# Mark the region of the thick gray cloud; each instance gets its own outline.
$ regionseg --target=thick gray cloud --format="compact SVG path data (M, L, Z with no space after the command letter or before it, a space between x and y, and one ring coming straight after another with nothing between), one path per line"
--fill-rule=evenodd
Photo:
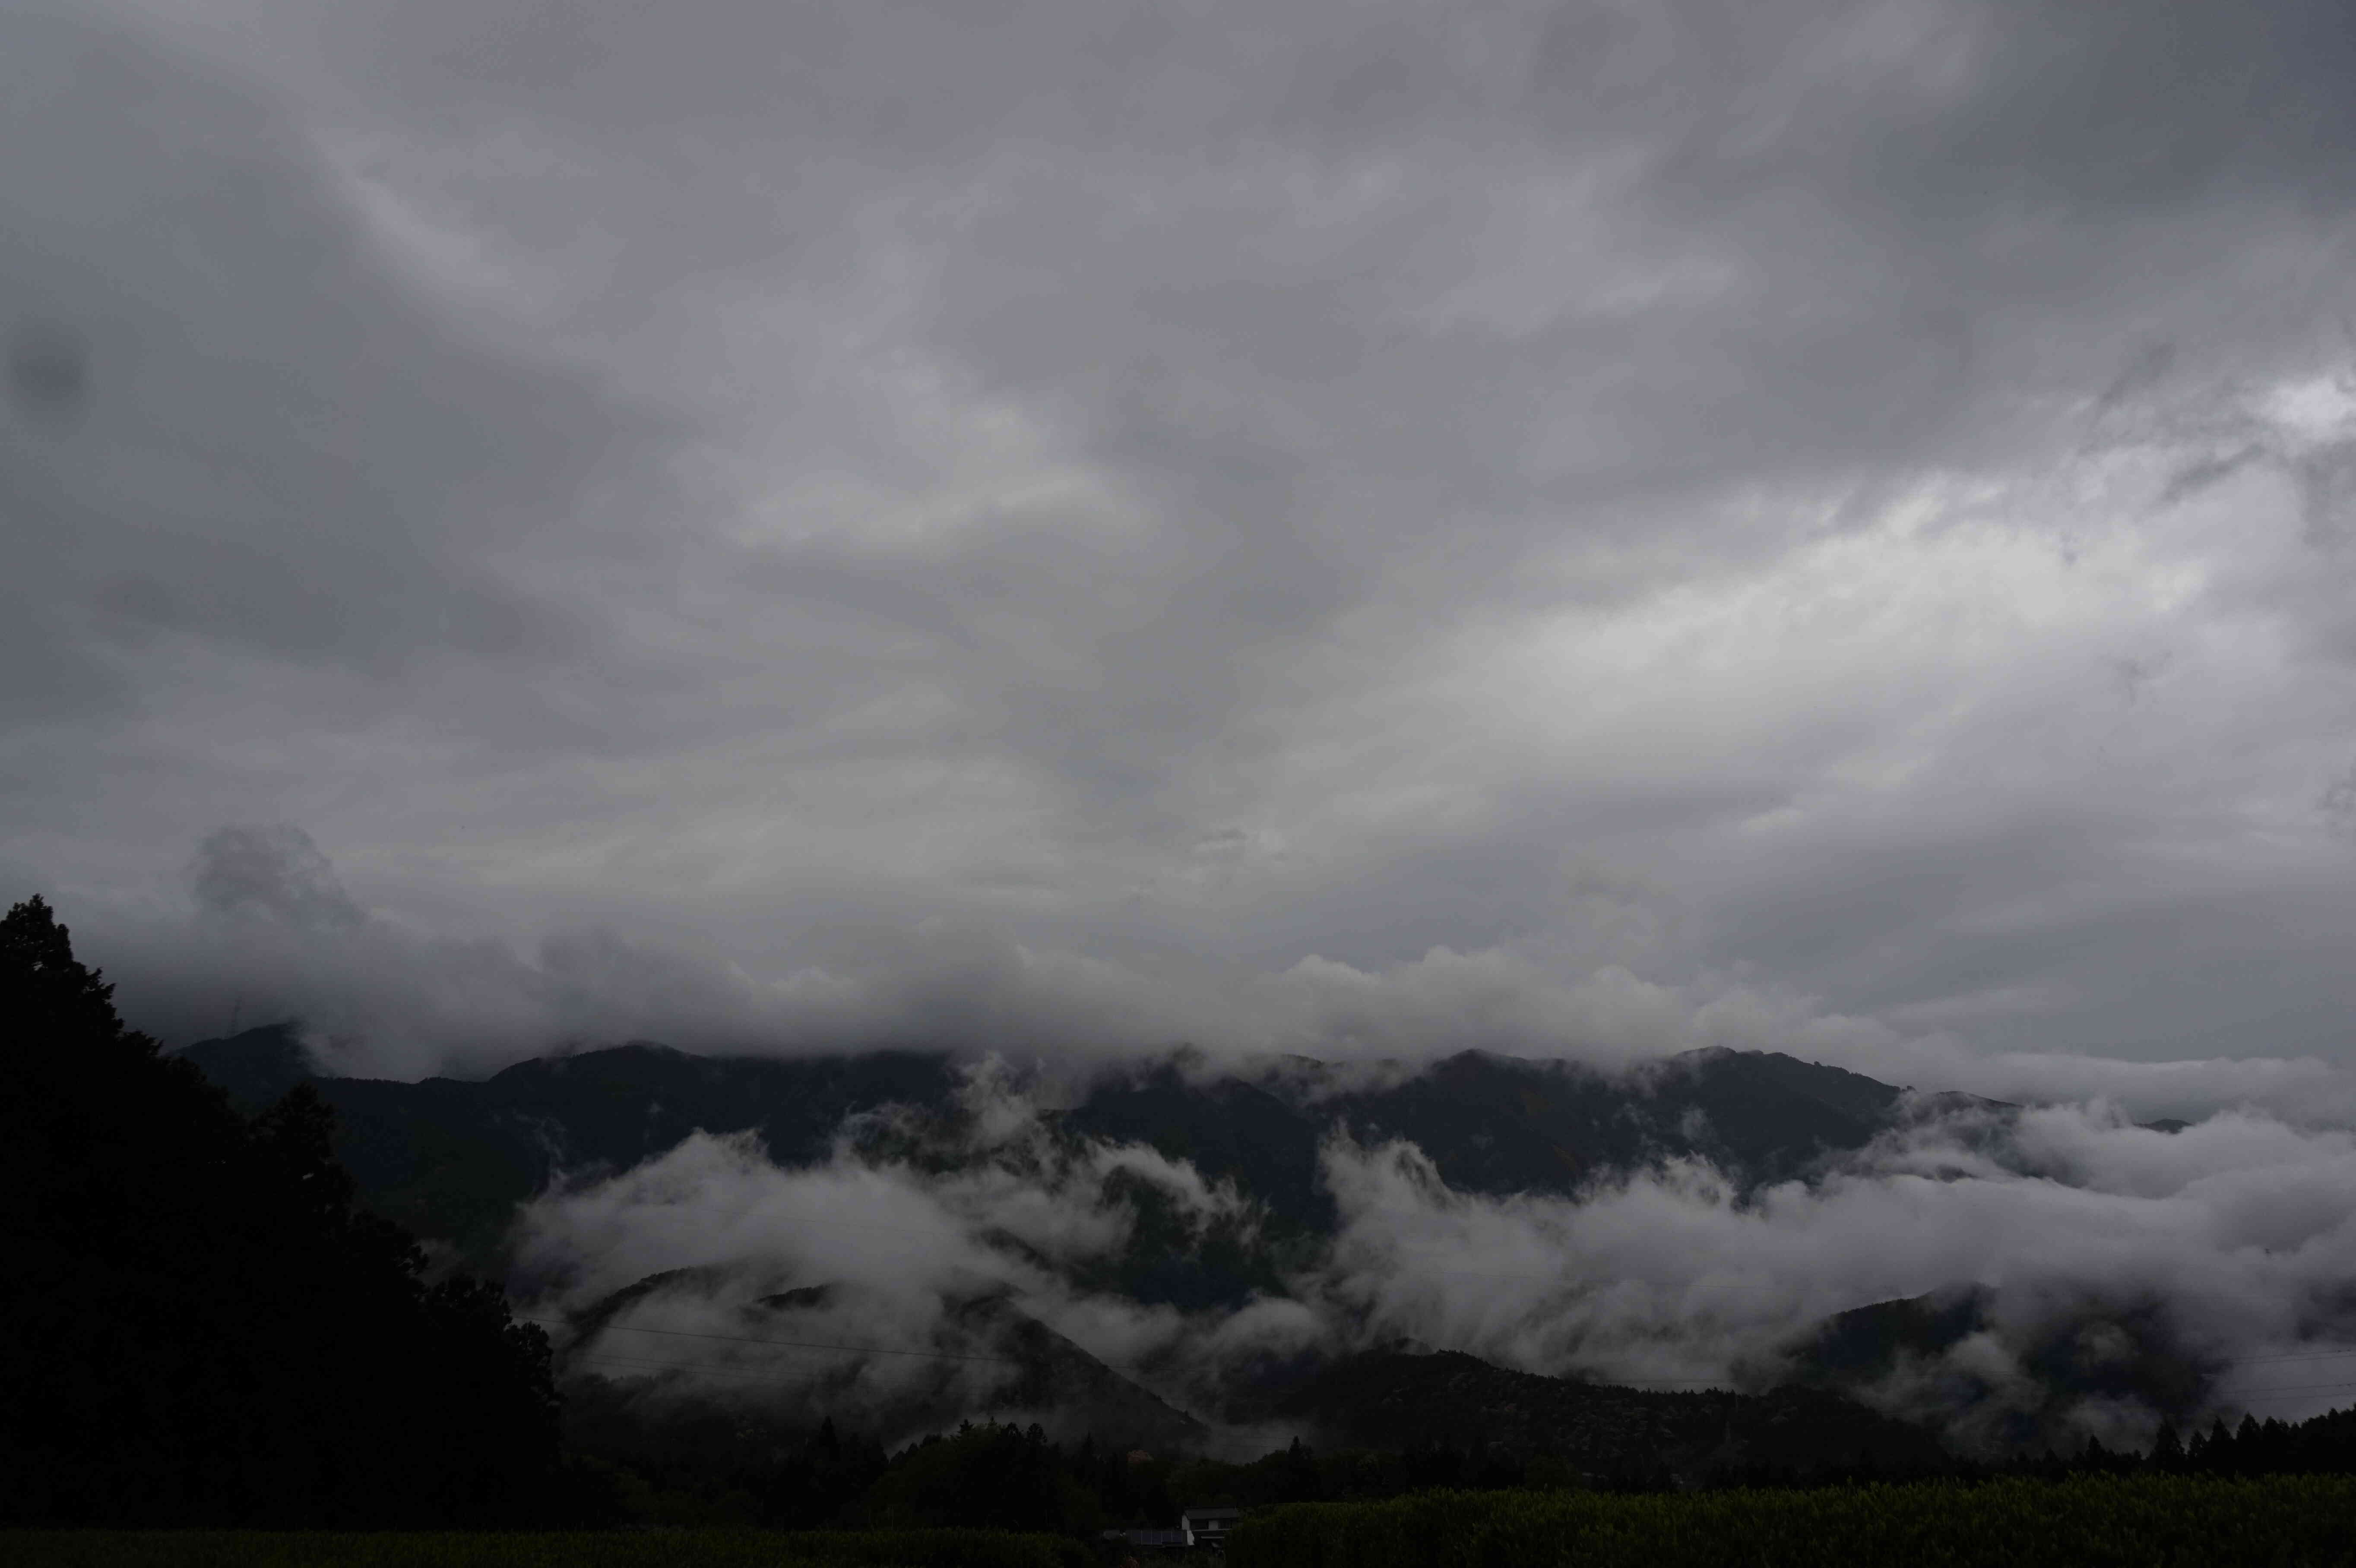
M2356 984L2341 950L2355 912L2355 305L2345 283L2354 39L2325 4L2103 9L1981 0L1468 5L612 5L96 1L0 21L0 329L8 334L0 494L8 519L0 871L59 898L133 1008L178 1036L265 992L390 1071L626 1033L780 1048L962 1028L1010 1042L1418 1051L1459 1043L1622 1059L1698 1042L1774 1043L1905 1081L2176 1093L2072 1058L2205 1058L2203 1096L2337 1080Z
M252 913L298 927L351 927L367 919L340 884L329 861L300 829L281 826L274 828L225 827L206 837L190 869L191 891L199 908L209 915L233 918Z

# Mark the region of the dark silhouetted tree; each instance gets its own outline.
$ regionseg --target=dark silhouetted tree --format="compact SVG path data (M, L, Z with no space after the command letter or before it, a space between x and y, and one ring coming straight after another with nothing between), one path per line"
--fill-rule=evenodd
M897 1455L854 1510L862 1523L894 1527L958 1526L1087 1533L1100 1526L1099 1501L1073 1476L1060 1447L1048 1442L1042 1427L966 1424L952 1436L928 1438Z
M413 1524L519 1520L547 1507L557 1473L556 1413L544 1335L513 1322L497 1289L463 1277L429 1285L423 1255L406 1233L359 1207L351 1179L332 1157L333 1114L307 1085L251 1120L198 1073L121 1022L102 976L74 960L68 931L37 897L0 918L0 1520L17 1522Z

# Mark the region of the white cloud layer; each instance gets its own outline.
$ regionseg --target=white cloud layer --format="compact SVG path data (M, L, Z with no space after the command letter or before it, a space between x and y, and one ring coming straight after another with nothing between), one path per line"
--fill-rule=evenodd
M770 1166L753 1141L697 1136L637 1170L544 1196L519 1221L517 1256L544 1310L576 1310L663 1270L710 1271L623 1311L582 1349L607 1376L684 1375L720 1395L746 1378L844 1413L873 1411L953 1375L980 1408L1019 1379L1006 1365L815 1349L824 1344L988 1357L1003 1346L958 1316L958 1304L998 1293L1180 1404L1214 1417L1257 1358L1338 1353L1404 1337L1534 1371L1666 1386L1769 1386L1826 1317L1872 1303L1976 1286L1984 1295L1983 1327L1940 1356L1906 1361L1869 1395L1905 1413L1954 1416L1954 1380L1966 1373L1985 1391L1957 1435L1987 1435L2007 1413L2035 1413L2048 1440L2147 1443L2160 1415L2134 1399L2054 1395L2031 1357L2054 1339L2139 1323L2204 1380L2183 1416L2307 1415L2334 1404L2356 1354L2356 1315L2344 1285L2356 1263L2356 1138L2248 1111L2219 1113L2175 1135L2137 1125L2107 1103L2051 1106L2009 1117L1964 1110L1895 1131L1821 1181L1769 1188L1748 1201L1706 1164L1681 1163L1612 1179L1579 1196L1482 1197L1451 1191L1412 1145L1331 1142L1323 1163L1342 1221L1332 1244L1276 1293L1233 1312L1147 1307L1087 1279L1130 1244L1137 1214L1117 1172L1157 1189L1187 1228L1253 1218L1243 1198L1140 1146L1058 1144L1023 1086L987 1063L969 1078L966 1128L911 1157L845 1136L828 1162L800 1170ZM743 1306L757 1295L828 1285L828 1297L748 1337ZM762 1345L785 1327L809 1346Z
M491 935L458 939L360 908L306 834L283 827L224 827L207 837L186 870L192 909L102 909L96 946L123 955L112 973L183 1039L225 1030L231 1021L299 1019L330 1070L362 1077L483 1072L553 1048L649 1039L708 1053L791 1054L911 1045L1081 1071L1184 1044L1227 1066L1287 1055L1407 1067L1469 1049L1617 1069L1705 1047L1780 1051L1924 1091L1957 1091L2019 1104L2102 1100L2143 1117L2197 1116L2244 1105L2306 1125L2356 1124L2356 1072L2324 1058L2220 1057L2155 1062L2081 1054L1989 1051L1952 1032L1906 1031L1872 1018L1831 1015L1815 999L1740 976L1714 975L1678 987L1612 963L1571 974L1521 948L1433 949L1414 959L1366 967L1312 957L1278 971L1165 955L1108 957L1013 942L1001 929L938 919L908 928L871 924L815 934L779 974L756 975L709 943L629 940L603 926L558 928L530 951Z
M2131 1312L2156 1306L2175 1348L2222 1371L2214 1397L2222 1408L2308 1414L2338 1403L2356 1351L2319 1355L2356 1342L2345 1286L2355 1251L2356 1146L2344 1132L2303 1132L2256 1113L2222 1113L2175 1135L2146 1129L2100 1104L2031 1110L1991 1145L1952 1120L1890 1137L1822 1185L1772 1188L1747 1206L1713 1170L1677 1167L1572 1200L1532 1196L1499 1200L1451 1194L1413 1148L1337 1147L1326 1162L1345 1217L1333 1287L1381 1328L1541 1371L1579 1371L1612 1380L1772 1379L1798 1338L1837 1311L1973 1285L1991 1291L1990 1330L1950 1352L2029 1392L2040 1381L2025 1357L2039 1335L2084 1311ZM2115 1411L2094 1410L2085 1418L2108 1439ZM2147 1440L2154 1417L2143 1411L2136 1440ZM1913 1389L1886 1391L1902 1409Z

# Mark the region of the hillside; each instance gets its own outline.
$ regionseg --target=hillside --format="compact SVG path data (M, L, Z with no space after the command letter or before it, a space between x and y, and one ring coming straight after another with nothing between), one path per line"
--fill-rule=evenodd
M2187 1421L2201 1408L2216 1369L2186 1351L2180 1338L2157 1309L2089 1301L2054 1310L2032 1335L2015 1328L2010 1337L2027 1378L2007 1376L1949 1352L1994 1328L1989 1291L1960 1287L1932 1295L1878 1303L1835 1315L1794 1351L1791 1375L1797 1384L1827 1389L1866 1387L1904 1376L1915 1404L1940 1410L1950 1435L1975 1448L1993 1452L2043 1445L2066 1427L2066 1412L2084 1401L2146 1407L2172 1421Z
M1168 1057L1100 1077L1049 1120L1063 1139L1142 1144L1237 1188L1265 1211L1264 1249L1330 1233L1335 1215L1320 1179L1319 1148L1338 1131L1368 1144L1400 1137L1420 1147L1452 1189L1477 1194L1573 1193L1596 1179L1671 1158L1703 1157L1747 1188L1804 1175L1829 1157L1862 1147L1905 1114L1904 1091L1862 1075L1777 1054L1708 1049L1615 1077L1572 1062L1524 1061L1470 1051L1369 1084L1344 1069L1300 1060L1222 1072ZM479 1259L492 1256L516 1209L562 1171L573 1177L622 1171L666 1151L694 1132L755 1134L771 1159L789 1168L825 1159L849 1117L904 1106L937 1133L956 1131L958 1064L946 1052L885 1051L787 1059L699 1057L646 1042L521 1062L477 1083L440 1077L412 1083L316 1076L284 1025L192 1045L181 1054L236 1096L255 1104L311 1080L343 1118L338 1151L379 1211ZM1140 1299L1189 1307L1231 1304L1274 1283L1268 1260L1212 1251L1203 1257L1157 1256L1113 1283Z
M1935 1464L1944 1452L1930 1434L1825 1392L1794 1388L1757 1395L1723 1391L1661 1392L1509 1371L1462 1353L1393 1348L1344 1357L1272 1397L1257 1414L1307 1425L1322 1443L1359 1448L1435 1445L1524 1456L1554 1454L1598 1481L1645 1478L1660 1468L1688 1483L1738 1470L1807 1472L1873 1467L1901 1469Z
M1412 1072L1287 1060L1218 1072L1183 1053L1100 1074L1028 1123L1028 1143L994 1145L978 1128L991 1114L950 1054L903 1051L794 1059L702 1058L646 1042L519 1063L478 1083L439 1078L413 1083L318 1076L283 1027L196 1045L183 1055L249 1103L310 1082L342 1117L339 1148L370 1204L467 1256L496 1264L519 1207L554 1182L616 1174L664 1155L696 1132L748 1135L782 1168L825 1164L850 1148L867 1161L1035 1185L1044 1162L1083 1174L1087 1201L1128 1215L1120 1246L1055 1264L1066 1292L1151 1311L1218 1314L1289 1295L1290 1279L1322 1256L1339 1222L1320 1156L1333 1139L1412 1142L1457 1192L1572 1195L1609 1177L1673 1159L1704 1159L1744 1190L1814 1173L1919 1113L1919 1103L1896 1085L1774 1054L1702 1051L1613 1076L1583 1066L1464 1052ZM1203 1421L1290 1427L1343 1445L1397 1448L1422 1442L1561 1456L1598 1475L1716 1471L1765 1464L1817 1468L1930 1453L1933 1440L1831 1393L1879 1373L1881 1363L1809 1362L1810 1387L1767 1395L1646 1392L1515 1372L1462 1355L1228 1353L1219 1376L1151 1391L1032 1317L1002 1292L944 1298L923 1339L882 1349L894 1368L761 1346L851 1339L871 1306L819 1276L768 1283L733 1265L652 1274L574 1312L557 1341L578 1443L615 1453L781 1443L830 1411L884 1438L930 1430L965 1415L1042 1413L1060 1427L1160 1451L1198 1450L1211 1436ZM1203 1211L1119 1160L1089 1164L1088 1150L1144 1147L1233 1189L1242 1205Z
M861 1429L891 1444L946 1428L967 1417L1040 1420L1120 1448L1194 1452L1206 1445L1211 1430L1033 1317L1001 1292L954 1302L928 1341L894 1344L887 1353L904 1358L887 1394L879 1394L872 1357L825 1349L842 1342L824 1315L855 1293L823 1284L755 1297L724 1269L680 1269L648 1276L577 1311L556 1332L556 1366L568 1393L568 1432L576 1448L619 1458L671 1462L708 1450L745 1446L754 1433L774 1446L778 1432L799 1438L819 1413L856 1414ZM665 1325L695 1313L694 1344L674 1371L657 1370L680 1345ZM693 1353L717 1343L731 1352L723 1364Z

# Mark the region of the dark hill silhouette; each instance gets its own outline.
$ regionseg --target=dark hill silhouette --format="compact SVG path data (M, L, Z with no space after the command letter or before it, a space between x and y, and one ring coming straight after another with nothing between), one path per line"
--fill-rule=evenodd
M176 1054L194 1066L241 1106L256 1111L268 1107L299 1084L315 1082L320 1074L294 1024L283 1022L258 1027L230 1037L199 1042Z
M450 1242L470 1259L488 1264L516 1210L562 1173L576 1178L619 1172L664 1153L695 1132L757 1132L772 1160L792 1167L824 1158L845 1116L887 1104L946 1105L955 1083L947 1055L889 1051L792 1060L704 1058L647 1042L519 1062L481 1082L434 1077L417 1083L317 1076L295 1042L294 1025L277 1024L191 1045L179 1053L248 1106L263 1104L297 1083L311 1083L339 1115L337 1151L376 1211L425 1236Z
M852 1415L867 1436L893 1445L953 1425L965 1416L1020 1415L1125 1448L1194 1452L1209 1438L1206 1425L1125 1377L997 1292L952 1300L932 1341L882 1347L891 1360L888 1394L877 1392L870 1356L820 1348L845 1342L837 1331L812 1332L800 1314L824 1310L844 1297L842 1287L819 1284L759 1296L726 1267L665 1270L615 1291L568 1317L556 1356L569 1394L566 1430L574 1447L602 1458L660 1467L719 1467L748 1447L794 1445L832 1414ZM695 1304L704 1331L731 1337L690 1342L641 1334L629 1326L634 1314L668 1297ZM659 1357L680 1364L676 1373L654 1373L627 1364ZM715 1367L708 1378L693 1371L700 1360Z
M1559 1456L1597 1481L1644 1478L1664 1468L1683 1483L1735 1474L1933 1469L1947 1463L1943 1448L1928 1432L1822 1391L1794 1388L1760 1395L1720 1391L1668 1392L1599 1384L1513 1371L1461 1353L1391 1348L1344 1358L1271 1396L1252 1414L1308 1425L1322 1442L1359 1447L1399 1449L1425 1445Z
M1468 1051L1416 1072L1393 1069L1370 1084L1364 1074L1295 1059L1273 1067L1215 1071L1182 1054L1101 1076L1050 1121L1063 1139L1142 1143L1235 1186L1259 1207L1261 1224L1183 1238L1158 1193L1143 1183L1126 1194L1140 1214L1136 1245L1087 1285L1188 1308L1238 1305L1313 1252L1336 1219L1320 1172L1320 1147L1339 1131L1369 1144L1398 1137L1416 1143L1451 1187L1469 1192L1573 1194L1593 1181L1674 1157L1704 1157L1745 1188L1804 1176L1860 1147L1912 1113L1906 1092L1867 1077L1777 1054L1708 1050L1613 1076L1577 1063L1525 1061ZM284 1025L191 1046L183 1055L251 1104L309 1081L339 1115L338 1151L375 1210L489 1266L517 1208L557 1178L619 1171L663 1153L694 1132L755 1133L772 1159L791 1168L828 1158L847 1117L895 1105L914 1112L913 1126L952 1135L958 1124L957 1061L947 1052L894 1051L798 1058L702 1058L646 1042L521 1062L479 1083L434 1077L417 1083L316 1076ZM878 1123L870 1147L935 1164L954 1157L955 1137L926 1138Z
M1304 1232L1325 1233L1336 1221L1332 1200L1320 1177L1318 1147L1331 1117L1249 1079L1187 1072L1180 1061L1162 1059L1098 1081L1064 1116L1063 1125L1073 1136L1119 1143L1144 1143L1170 1158L1191 1161L1209 1180L1228 1179L1262 1202L1278 1220Z
M1073 1431L1119 1447L1162 1452L1195 1451L1211 1436L1205 1424L1163 1401L1021 1308L1003 1295L977 1297L952 1309L959 1326L1018 1365L1013 1381L994 1395L996 1411L1026 1413L1053 1412Z
M2083 1301L2055 1305L2034 1332L2015 1326L2006 1334L2040 1395L2029 1403L2017 1381L1997 1389L1970 1360L1949 1361L1944 1353L1991 1327L1989 1293L1971 1286L1870 1305L1830 1317L1796 1349L1792 1373L1796 1383L1838 1390L1865 1390L1904 1369L1913 1402L1939 1411L1960 1440L1995 1453L2074 1443L2067 1417L2070 1409L2088 1400L2117 1401L2149 1408L2170 1421L2184 1421L2207 1403L2218 1367L2185 1350L2163 1314L2151 1305Z
M1333 1093L1318 1103L1326 1116L1351 1126L1363 1139L1402 1136L1423 1149L1452 1189L1487 1194L1575 1191L1595 1179L1676 1157L1704 1157L1742 1184L1755 1186L1806 1174L1829 1156L1861 1148L1900 1116L1904 1091L1862 1075L1773 1053L1710 1049L1689 1052L1619 1076L1566 1061L1531 1061L1467 1051L1379 1091Z

